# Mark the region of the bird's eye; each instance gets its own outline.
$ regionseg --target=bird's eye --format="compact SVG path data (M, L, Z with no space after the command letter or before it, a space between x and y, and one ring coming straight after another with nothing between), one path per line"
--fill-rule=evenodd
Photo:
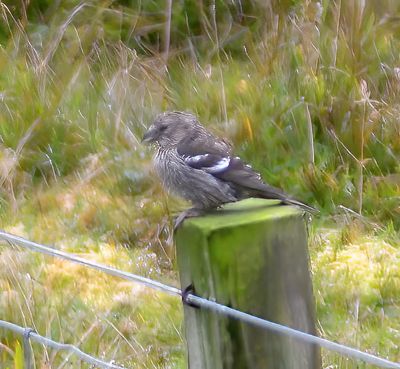
M166 130L167 129L167 125L160 125L159 129L161 132Z

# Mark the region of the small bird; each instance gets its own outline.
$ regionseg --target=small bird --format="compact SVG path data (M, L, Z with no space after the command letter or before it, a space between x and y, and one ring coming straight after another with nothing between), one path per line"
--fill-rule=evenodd
M172 111L158 115L143 137L142 143L156 143L157 151L154 158L155 168L166 189L191 202L194 207L181 215L176 222L176 226L186 217L199 215L208 210L215 209L223 204L251 197L270 199L277 199L286 204L296 205L309 212L314 212L316 209L292 198L279 189L264 183L260 175L238 157L233 155L231 146L224 140L217 137L202 126L195 115L186 112Z

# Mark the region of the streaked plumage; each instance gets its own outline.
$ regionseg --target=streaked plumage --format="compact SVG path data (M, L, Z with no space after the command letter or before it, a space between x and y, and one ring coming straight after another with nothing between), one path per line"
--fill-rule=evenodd
M270 199L280 199L283 203L297 205L308 211L316 210L309 206L291 198L282 191L263 182L260 175L238 157L233 155L231 146L205 129L193 114L180 112L166 112L158 116L143 137L143 142L157 143L158 149L155 158L155 168L165 187L176 194L190 201L196 209L210 209L215 208L225 203L231 202L250 197L258 197Z

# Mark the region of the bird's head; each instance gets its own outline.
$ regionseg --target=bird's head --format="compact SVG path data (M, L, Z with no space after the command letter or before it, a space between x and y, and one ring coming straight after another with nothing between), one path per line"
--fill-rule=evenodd
M197 120L196 116L190 113L180 112L175 111L173 112L165 112L158 115L153 123L145 133L142 140L143 143L155 143L161 147L174 147L183 139L196 132L196 131L204 129Z

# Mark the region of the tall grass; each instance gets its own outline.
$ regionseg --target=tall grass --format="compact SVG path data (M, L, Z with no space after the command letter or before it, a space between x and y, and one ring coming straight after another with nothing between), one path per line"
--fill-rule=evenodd
M167 200L149 167L150 154L138 141L155 114L166 109L191 110L211 129L233 141L237 153L248 159L267 181L320 208L323 215L312 246L314 277L322 333L396 359L396 332L400 278L395 265L398 258L400 133L399 117L400 66L398 61L400 4L396 0L370 1L353 0L236 2L186 0L181 2L92 1L24 2L17 6L12 2L0 2L0 213L3 228L19 231L35 239L94 256L106 251L119 252L107 261L125 269L145 265L140 271L173 281L173 251L170 215L182 205ZM145 296L143 306L137 301L107 303L115 289L128 287L104 280L80 270L70 270L18 252L12 255L3 248L1 260L7 260L0 280L6 295L2 317L25 324L36 324L42 333L51 332L55 339L77 340L86 336L88 351L129 358L125 362L133 367L183 367L183 352L179 334L180 316L175 303L162 299L160 303L171 317L173 331L164 324L145 327L142 317L158 316L159 312ZM352 276L358 261L347 262L351 254L363 259L357 274L363 279L373 267L372 277L362 286ZM132 352L132 341L152 352L145 363L137 364L145 357ZM349 310L359 336L346 335ZM104 347L91 335L94 330L104 332ZM124 320L126 310L139 308L140 314ZM75 294L76 283L88 285L88 292ZM373 249L371 266L364 259L367 250ZM7 336L7 344L17 353L12 336ZM44 352L41 361L58 362ZM357 309L367 315L352 314L357 300ZM112 351L120 339L126 343ZM17 298L18 311L10 309L15 302ZM66 327L71 327L67 336L61 333ZM25 280L26 269L33 279ZM44 293L50 302L42 302ZM95 289L94 279L102 288ZM99 308L96 299L105 303Z

